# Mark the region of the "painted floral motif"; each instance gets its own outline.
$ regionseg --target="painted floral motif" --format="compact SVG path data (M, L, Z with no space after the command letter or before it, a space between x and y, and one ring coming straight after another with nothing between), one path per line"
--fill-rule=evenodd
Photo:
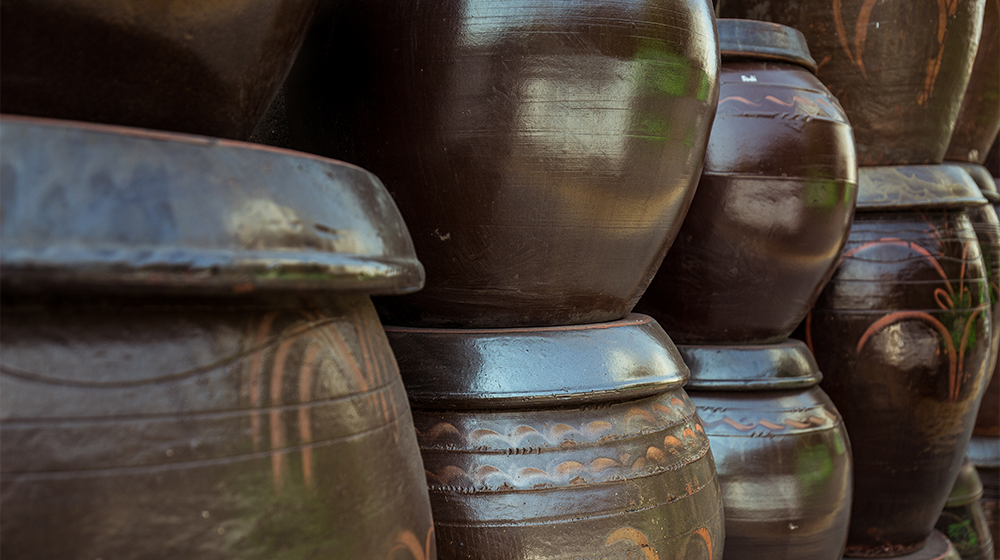
M432 525L427 532L423 545L418 538L411 530L400 530L396 536L394 545L386 556L387 560L392 557L398 551L404 550L409 552L410 557L414 560L433 560L432 548L434 544L434 528Z
M652 546L647 536L641 531L632 527L622 527L612 532L607 538L604 546L609 547L621 542L630 542L639 547L642 551L646 560L660 560L660 556L656 548ZM704 527L700 527L691 534L691 538L698 537L705 543L708 560L713 560L713 552L711 535L708 529Z
M739 411L716 407L703 407L699 406L698 412L709 434L713 434L733 429L739 432L749 432L761 428L770 433L792 434L813 430L819 428L829 428L837 422L839 417L824 407L820 407L808 410L786 411L772 411L773 417L769 419L765 418L755 418L749 419L737 416Z

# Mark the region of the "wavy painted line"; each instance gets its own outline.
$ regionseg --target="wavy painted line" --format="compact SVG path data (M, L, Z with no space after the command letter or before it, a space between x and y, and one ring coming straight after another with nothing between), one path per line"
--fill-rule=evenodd
M749 431L761 426L773 431L782 431L789 427L796 429L803 429L822 426L826 424L828 420L815 416L809 416L804 422L791 419L786 419L780 424L775 423L768 420L760 420L752 424L743 424L727 416L721 420L716 422L705 422L711 429L724 423L740 431Z
M631 527L624 527L616 530L606 538L605 546L610 546L617 542L625 540L630 541L641 548L647 560L659 560L659 556L656 550L650 545L647 537L640 531Z
M703 527L694 531L694 535L700 536L706 544L709 558L709 560L713 560L713 552L712 541L710 533L707 528Z
M314 377L315 360L320 347L313 341L307 348L303 361L299 382L299 392L300 402L309 402L312 397L312 388ZM303 477L306 488L315 488L314 475L313 452L312 447L306 447L301 450ZM298 416L300 435L300 440L307 444L312 442L312 431L310 410L302 406L298 411Z

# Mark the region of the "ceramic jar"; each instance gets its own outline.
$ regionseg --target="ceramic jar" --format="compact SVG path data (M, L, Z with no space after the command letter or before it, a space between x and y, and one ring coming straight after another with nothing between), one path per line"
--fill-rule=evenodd
M944 510L936 523L936 529L944 533L954 545L962 558L968 560L994 560L993 543L980 501L983 495L983 485L975 468L968 459L963 462L959 476L949 496Z
M939 163L943 161L965 93L981 33L985 0L947 0L912 2L874 2L870 0L812 0L805 2L771 2L767 0L720 0L718 10L719 17L750 18L789 25L803 32L818 63L817 76L839 100L846 112L854 131L859 165L867 166Z
M987 157L989 148L1000 130L1000 66L997 62L1000 57L1000 0L985 0L982 33L969 81L954 130L952 134L945 159L956 161L963 161L976 164L983 164Z
M805 316L837 264L837 256L846 241L856 198L856 162L851 128L838 102L813 74L815 66L801 33L785 26L754 21L722 19L718 22L723 63L720 78L720 100L698 189L679 234L636 310L656 317L675 341L687 344L748 344L780 342L788 337Z
M623 320L592 325L514 329L428 329L385 327L412 403L434 516L439 557L484 560L526 558L564 560L580 558L680 558L706 560L721 558L724 537L721 496L709 442L694 407L682 388L688 372L665 332L650 317L634 314Z
M100 0L4 0L0 5L0 34L2 38L0 85L3 112L185 132L242 140L248 137L275 95L292 64L317 7L319 0L241 0L207 3L170 0L159 2Z
M988 277L974 230L963 208L985 203L976 185L959 167L943 166L860 168L858 210L839 267L805 322L805 336L825 377L821 385L839 409L851 438L855 472L854 495L847 551L848 556L898 556L922 549L957 477L986 382L991 340Z
M724 556L728 559L785 559L840 560L846 542L852 491L852 469L850 444L845 426L829 397L817 386L822 376L805 344L794 339L779 344L736 346L677 346L692 376L686 387L706 430L716 462L725 507L726 541Z
M983 493L979 502L991 534L991 538L995 548L1000 541L1000 442L996 436L982 436L974 435L969 446L968 457L976 469L982 483Z
M121 128L4 117L0 122L0 167L4 179L0 247L3 355L0 359L1 555L12 558L257 558L344 557L428 560L434 557L431 513L405 390L368 293L406 292L420 287L422 272L398 212L379 181L367 171L329 160L230 142Z
M611 3L470 0L466 1L381 0L359 3L334 3L322 9L284 88L292 142L296 148L358 163L383 179L403 213L429 278L420 294L375 302L387 324L470 328L583 324L621 319L633 308L673 239L693 195L717 101L718 58L714 16L709 0L629 0Z

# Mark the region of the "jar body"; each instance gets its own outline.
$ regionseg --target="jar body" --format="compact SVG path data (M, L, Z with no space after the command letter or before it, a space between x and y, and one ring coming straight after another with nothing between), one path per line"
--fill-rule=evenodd
M840 560L846 542L852 491L851 451L847 433L834 405L822 390L815 386L802 389L738 391L713 391L690 389L690 395L697 408L712 446L725 505L726 538L725 557L733 559L790 559L803 558Z
M785 340L803 319L836 266L837 257L847 238L857 195L857 170L851 128L836 98L807 69L793 64L769 61L740 60L723 62L720 78L720 100L698 189L677 238L636 310L655 316L675 341L685 344L765 344Z
M2 91L5 113L132 126L245 140L261 118L292 65L319 2L315 0L250 0L195 6L187 2L172 0L160 3L62 0L54 2L2 2Z
M758 0L721 0L717 11L720 17L763 19L797 28L807 37L813 57L820 63L817 75L840 100L854 129L859 165L937 164L943 161L965 93L981 32L985 0L954 2L884 2L873 4L865 0L824 1L799 4Z
M976 238L965 211L858 213L840 265L805 323L806 338L825 377L822 386L841 412L852 441L855 471L854 501L847 552L851 556L895 556L923 548L959 471L985 384L991 342L989 297L986 272Z
M197 300L54 304L30 305L4 304L2 377L3 555L13 557L85 557L146 558L174 555L189 558L268 558L310 556L389 558L413 539L433 558L431 513L405 392L388 343L368 296L345 296L280 306Z
M716 105L718 68L714 17L708 0L632 0L596 6L588 2L418 2L411 0L384 0L356 5L344 4L320 14L284 89L293 146L359 164L380 176L397 202L428 274L425 288L415 295L374 301L387 324L429 327L507 327L582 324L620 319L632 309L676 234L695 187Z
M655 396L623 402L546 410L414 411L414 418L431 496L441 558L468 558L485 559L535 558L568 559L586 557L623 559L636 557L708 559L721 557L723 542L722 499L708 440L691 402L680 388Z

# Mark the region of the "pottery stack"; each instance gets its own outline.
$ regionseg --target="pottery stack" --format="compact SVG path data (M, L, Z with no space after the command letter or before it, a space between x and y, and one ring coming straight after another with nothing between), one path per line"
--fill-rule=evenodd
M434 558L433 523L413 422L396 363L369 296L409 293L422 287L424 275L405 225L390 195L374 175L358 167L311 155L220 139L247 136L288 71L317 2L3 2L0 140L0 271L3 353L0 363L0 554L5 558L303 558L307 557Z
M956 125L982 29L985 0L877 3L859 0L777 3L754 0L723 0L717 9L724 17L748 17L788 24L803 32L818 63L817 75L839 99L854 130L859 167L857 212L837 269L802 326L803 334L825 376L822 386L842 413L854 450L854 498L846 555L854 557L930 557L928 540L957 477L987 379L991 356L989 273L968 211L986 203L976 184L959 165L942 164Z
M677 343L691 371L690 392L712 443L724 496L727 538L725 558L791 559L795 558L838 559L844 547L851 497L851 450L840 414L818 384L823 375L805 344L787 338L806 314L835 267L854 212L857 167L850 125L838 102L815 76L816 65L801 33L787 26L747 20L719 19L718 23L722 64L719 105L698 190L678 237L636 309L656 317Z
M677 233L696 186L717 101L718 60L714 14L709 0L632 0L613 2L375 0L324 4L284 88L291 143L299 149L355 162L381 176L406 220L428 277L422 292L376 302L401 368L414 413L434 514L439 558L720 558L723 543L722 508L714 462L703 427L682 387L689 374L670 338L652 318L630 313Z

